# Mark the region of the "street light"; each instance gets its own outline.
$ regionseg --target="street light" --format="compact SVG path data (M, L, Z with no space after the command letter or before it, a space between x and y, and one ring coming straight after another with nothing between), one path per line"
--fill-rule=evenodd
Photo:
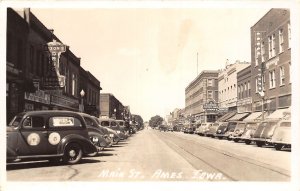
M81 99L81 103L79 109L80 112L83 112L84 110L83 98L85 94L84 90L82 89L80 93Z

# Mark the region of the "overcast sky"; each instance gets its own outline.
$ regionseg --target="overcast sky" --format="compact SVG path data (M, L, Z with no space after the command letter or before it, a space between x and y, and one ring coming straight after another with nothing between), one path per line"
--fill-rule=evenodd
M185 108L185 88L197 75L197 52L199 53L198 60L198 74L203 70L216 70L224 68L227 58L231 64L237 60L250 62L250 29L271 7L266 6L262 8L254 7L248 9L246 5L242 8L201 8L167 8L162 9L154 8L93 8L86 8L76 9L64 8L48 9L32 8L31 10L46 27L54 29L54 34L65 44L69 46L71 50L76 56L81 57L81 66L92 73L101 83L102 93L111 93L125 105L129 105L132 113L139 114L146 120L157 114L163 117L177 108Z

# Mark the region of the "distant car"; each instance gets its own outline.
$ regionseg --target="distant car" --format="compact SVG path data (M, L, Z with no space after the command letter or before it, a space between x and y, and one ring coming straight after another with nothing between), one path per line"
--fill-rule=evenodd
M171 126L168 126L168 131L169 131L173 132L174 130L175 129Z
M83 156L97 151L97 150L93 143L90 141L85 122L81 115L75 112L67 111L33 111L20 113L14 117L7 127L7 158L8 162L17 160L28 159L39 159L58 160L62 159L64 163L75 164L79 162Z
M275 130L273 135L269 143L270 144L274 145L274 146L276 150L280 150L284 148L291 148L291 121L289 120L283 120L278 124L276 129Z
M159 126L159 130L164 132L167 131L167 126L162 124L160 125Z

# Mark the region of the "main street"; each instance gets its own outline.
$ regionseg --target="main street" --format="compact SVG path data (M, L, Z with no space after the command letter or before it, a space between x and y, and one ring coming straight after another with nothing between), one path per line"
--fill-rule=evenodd
M235 181L239 180L244 181L289 181L291 172L290 165L291 151L277 151L272 148L260 148L255 145L246 145L243 143L235 143L232 141L213 139L192 134L185 134L181 132L162 132L151 129L145 129L138 132L126 140L110 148L107 148L97 156L84 158L80 164L72 165L53 164L46 161L31 162L12 164L7 165L7 180L10 181L186 181Z

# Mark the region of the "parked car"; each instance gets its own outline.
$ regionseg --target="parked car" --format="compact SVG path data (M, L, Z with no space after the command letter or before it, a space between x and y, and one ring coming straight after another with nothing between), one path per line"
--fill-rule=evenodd
M159 130L165 132L167 131L167 126L162 124L160 125L159 126Z
M238 121L236 128L235 128L233 133L232 134L230 138L231 139L235 142L239 142L240 138L244 132L246 128L246 122L241 122L243 121L239 122Z
M278 122L281 120L277 119L274 119L270 120L271 119L264 121L261 123L260 124L255 132L254 131L253 137L251 140L255 142L258 147L260 147L264 145L268 145L269 144L274 133L275 127L276 129Z
M116 127L115 126L117 125L113 125L111 124L114 120L107 118L99 118L100 126L106 128L108 130L109 134L113 141L113 144L117 144L120 140L120 137L118 133L114 130L112 126Z
M221 139L225 138L230 139L229 136L233 133L235 128L237 124L237 122L222 122L220 126L219 126L215 135L217 137L220 139Z
M218 128L220 124L221 123L216 122L214 123L213 123L209 126L207 131L205 133L206 136L214 138Z
M125 135L125 139L129 137L127 136L130 136L129 132L129 128L128 130L126 126L125 124L126 124L124 120L116 120L116 121L118 125L121 129L122 133L126 134Z
M245 144L249 145L252 141L253 135L254 133L257 129L260 123L261 122L254 121L252 122L247 122L245 126L245 130L244 131L240 137L238 137L236 138L240 141L244 141L245 143Z
M200 123L198 127L195 132L195 133L201 136L203 136L208 132L209 128L213 123L201 123L201 125Z
M91 117L96 121L97 121L98 125L98 129L100 129L100 130L104 135L103 137L105 138L108 143L109 141L109 145L106 147L111 147L113 144L113 140L114 134L109 131L107 127L105 127L101 126L99 119L100 118L98 118L94 116Z
M97 121L91 116L85 113L79 113L83 118L84 119L87 126L88 134L92 143L96 146L97 150L97 152L88 155L91 156L95 156L106 147L108 147L111 142L110 140L106 139L106 135L107 136L100 127Z
M62 159L63 162L70 164L77 164L85 155L96 152L97 150L93 143L90 140L85 122L81 115L75 112L67 111L48 111L33 111L20 113L14 117L7 127L7 160L10 161L26 159L40 159L42 158L52 160Z
M291 121L289 120L283 120L278 124L270 141L268 144L273 144L276 150L280 150L284 148L291 148Z

